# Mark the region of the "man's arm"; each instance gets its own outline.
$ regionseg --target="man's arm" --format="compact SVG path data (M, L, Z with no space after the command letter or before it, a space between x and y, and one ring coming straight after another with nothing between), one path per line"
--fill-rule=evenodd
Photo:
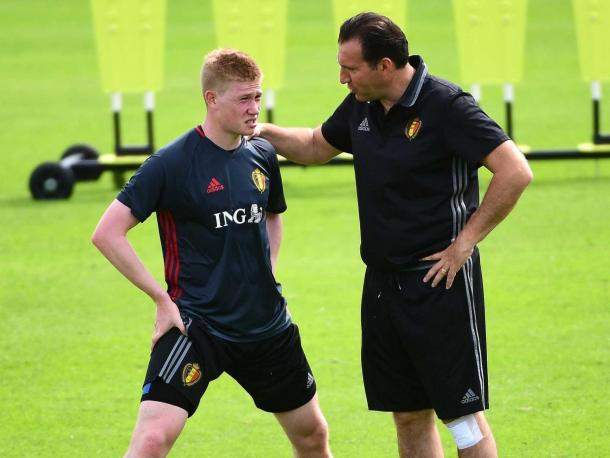
M283 224L280 214L272 213L266 213L266 226L270 249L270 254L272 270L272 273L275 273L283 232Z
M177 307L166 292L152 276L141 262L127 238L127 232L138 224L138 220L132 215L130 208L115 199L110 205L100 220L92 236L92 242L113 265L129 280L136 286L150 296L156 304L156 315L155 332L152 343L153 346L160 337L173 327L178 327L182 333L186 334L184 326Z
M446 288L450 289L456 275L472 253L475 245L482 240L510 213L524 190L533 178L533 174L524 156L512 141L508 140L494 149L483 161L483 165L494 174L480 206L473 214L456 239L447 249L424 258L424 260L434 260L438 261L428 272L424 278L424 283L432 279L432 286L436 286L446 274Z
M306 128L283 128L272 124L262 123L257 126L257 130L254 135L264 138L270 142L279 154L294 162L301 164L322 164L330 160L340 152L327 142L322 134L320 126L314 129Z

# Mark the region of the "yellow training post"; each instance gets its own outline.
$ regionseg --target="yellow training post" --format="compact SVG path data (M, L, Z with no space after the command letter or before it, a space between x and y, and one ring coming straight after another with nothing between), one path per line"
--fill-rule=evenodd
M284 83L284 71L286 42L287 0L267 0L259 5L253 10L251 1L235 0L228 2L221 0L213 0L213 11L217 42L218 47L239 49L252 56L260 66L264 74L263 85L265 89L265 98L268 120L272 123L272 115L275 102L275 90L282 88Z
M580 62L581 75L584 81L610 81L610 56L607 49L610 42L610 3L606 0L573 0L574 17L576 25L576 31Z
M29 186L33 199L69 198L75 182L97 180L104 171L108 170L113 172L115 186L120 189L124 184L123 172L137 169L147 156L154 151L152 114L154 102L154 91L162 87L165 26L165 0L91 0L92 19L101 77L102 90L111 94L114 126L115 153L100 155L98 150L87 144L77 143L66 149L57 163L42 163L31 174ZM122 92L143 92L145 101L148 143L144 145L123 146L121 142L120 117Z
M518 83L522 80L523 60L525 41L525 22L527 6L527 0L453 0L458 49L462 79L467 83L489 84Z
M102 87L105 92L142 92L158 90L162 87L165 26L165 0L91 0L93 19L99 62L102 79Z
M610 39L610 3L606 0L573 0L574 17L576 25L576 31L580 62L580 69L583 80L590 82L593 105L593 144L578 145L582 151L590 151L595 150L595 145L604 144L610 144L610 135L600 134L600 106L602 94L601 83L610 81L610 55L607 50Z
M406 30L407 4L407 0L333 0L333 9L335 21L335 34L338 36L339 29L345 20L359 13L369 11L384 15L388 17L400 27L403 31Z
M454 13L461 73L463 82L471 85L471 91L478 101L481 97L480 84L504 84L504 97L507 114L507 132L512 137L512 120L513 84L520 82L522 78L525 41L525 24L527 8L527 0L453 0Z
M154 92L162 88L163 74L166 4L166 0L91 0L94 28L103 90L111 94L115 140L115 155L139 155L151 154L154 150L152 113L154 109ZM122 107L122 93L143 93L146 113L148 144L141 146L124 146L121 141L120 114ZM115 171L115 184L120 187L122 180L122 173Z

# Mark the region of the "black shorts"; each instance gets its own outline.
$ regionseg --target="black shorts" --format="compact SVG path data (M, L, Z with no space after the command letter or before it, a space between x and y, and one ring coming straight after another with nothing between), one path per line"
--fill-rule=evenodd
M158 341L153 350L143 387L142 400L150 400L168 403L185 409L190 417L194 413L209 383L226 371L249 393L257 407L267 412L284 412L300 407L312 399L316 391L316 384L301 345L298 327L293 324L279 334L260 341L243 343L231 342L209 334L201 323L191 322L187 336L183 336L177 328L173 328Z
M382 272L367 268L364 284L362 303L362 372L369 409L384 411L412 411L433 408L440 419L452 419L488 408L488 392L483 291L479 257L476 251L456 276L452 289L446 291L444 280L435 289L422 280L428 269L394 272Z

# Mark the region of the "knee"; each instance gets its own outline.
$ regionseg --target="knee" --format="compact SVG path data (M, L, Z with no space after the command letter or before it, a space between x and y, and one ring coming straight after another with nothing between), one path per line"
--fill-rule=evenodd
M433 410L421 410L413 412L394 412L394 421L399 440L409 442L423 438L435 437L439 434L436 428L436 418Z
M297 449L310 452L324 452L327 448L329 433L328 423L322 418L306 429L304 429L297 439L295 445Z
M329 434L329 430L328 425L325 419L321 419L310 429L306 439L312 448L317 449L324 449L328 441Z
M159 430L151 430L141 434L139 437L134 438L130 447L130 453L126 454L129 456L162 457L166 455L172 444L172 442L164 432Z
M398 428L417 428L428 427L435 424L435 419L433 411L429 410L420 410L422 411L404 412L394 412L393 415L395 423Z

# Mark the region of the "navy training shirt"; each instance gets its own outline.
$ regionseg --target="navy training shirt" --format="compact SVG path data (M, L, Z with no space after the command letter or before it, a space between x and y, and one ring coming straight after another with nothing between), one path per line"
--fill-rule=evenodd
M478 171L482 161L490 152L509 138L496 123L484 113L470 94L464 92L456 85L428 74L426 65L420 56L411 56L409 62L417 70L400 101L385 113L380 101L358 102L353 94L348 95L334 113L322 126L323 137L335 148L353 155L360 221L361 239L361 256L366 265L381 269L392 270L412 267L423 257L446 248L457 236L479 204Z
M223 150L208 139L199 125L149 157L136 172L116 198L130 208L133 215L143 223L152 212L156 212L162 247L168 293L182 312L203 322L210 333L227 340L242 342L259 340L273 335L287 328L292 321L271 270L269 242L266 227L266 212L283 213L286 209L281 177L275 151L269 142L260 138L242 141L239 147L232 151Z

